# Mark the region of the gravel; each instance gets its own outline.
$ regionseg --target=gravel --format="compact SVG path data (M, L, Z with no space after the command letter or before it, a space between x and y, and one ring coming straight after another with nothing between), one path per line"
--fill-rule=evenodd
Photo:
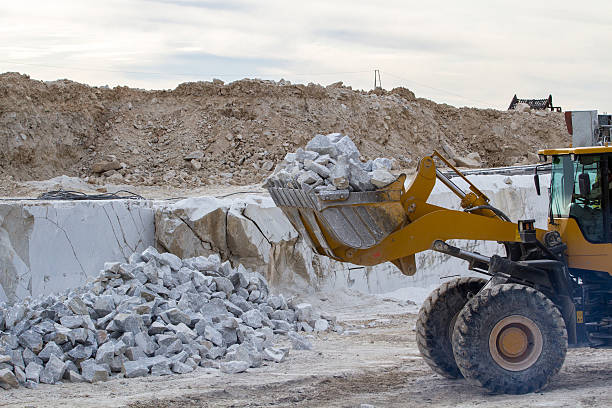
M0 303L0 386L8 389L20 385L32 388L38 383L54 384L61 381L96 382L116 377L139 377L189 373L199 367L218 367L225 373L236 373L261 365L263 361L283 362L289 351L274 346L280 336L287 335L295 349L309 350L313 347L307 339L297 334L298 330L334 330L334 322L325 319L308 304L302 303L295 305L280 295L272 295L264 277L239 265L236 269L216 255L181 260L173 254L162 253L149 246L143 253L129 256L130 263L107 262L99 276L85 286L57 295L49 295L9 306Z

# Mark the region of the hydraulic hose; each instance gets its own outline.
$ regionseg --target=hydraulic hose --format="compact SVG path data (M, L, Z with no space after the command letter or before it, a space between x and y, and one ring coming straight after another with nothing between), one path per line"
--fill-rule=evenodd
M505 221L511 222L510 218L503 212L500 210L488 204L484 204L486 205L482 205L470 208L463 210L466 212L472 212L477 210L486 209L492 211L500 218Z

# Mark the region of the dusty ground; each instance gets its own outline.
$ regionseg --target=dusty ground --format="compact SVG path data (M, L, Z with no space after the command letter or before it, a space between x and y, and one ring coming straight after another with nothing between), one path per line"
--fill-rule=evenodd
M124 406L135 408L180 407L258 407L262 406L299 407L325 406L330 407L357 407L361 404L371 404L378 407L500 407L612 407L611 379L612 373L612 350L570 349L564 368L547 389L539 393L518 396L489 394L460 380L451 381L432 373L420 357L416 346L414 329L417 306L367 296L339 296L340 299L314 302L337 315L342 322L360 331L353 335L326 334L315 338L313 351L292 351L288 360L280 364L271 364L236 375L224 375L213 369L202 369L189 375L140 379L120 379L98 384L41 385L35 390L21 389L0 393L0 405L10 407L91 407Z

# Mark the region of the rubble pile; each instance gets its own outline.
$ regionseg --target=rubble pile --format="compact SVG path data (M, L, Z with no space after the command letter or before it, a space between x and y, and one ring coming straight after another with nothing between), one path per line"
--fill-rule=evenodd
M123 87L94 87L67 80L43 82L15 73L0 74L0 151L0 186L6 191L29 191L27 185L20 187L22 182L48 179L63 175L79 177L96 189L107 184L175 188L261 183L287 154L304 145L316 133L339 132L349 134L364 158L387 157L396 159L398 168L413 169L418 159L438 149L459 166L491 167L538 162L537 149L568 144L568 138L563 113L540 111L499 111L491 109L457 108L416 97L409 89L359 91L340 83L323 86L315 84L293 84L286 81L247 79L226 83L220 81L183 83L173 90L146 90ZM467 160L469 154L479 155Z
M182 259L170 253L161 253L149 246L142 254L133 254L127 263L107 263L97 279L83 287L60 295L52 295L9 306L0 304L0 386L7 389L21 385L34 388L38 383L54 384L62 381L81 382L105 381L113 377L133 377L189 373L199 366L219 369L225 373L238 373L267 361L280 363L288 356L289 348L273 347L279 335L287 335L294 349L310 349L313 345L297 331L325 331L334 329L335 319L317 314L309 303L296 304L280 295L272 295L262 274L247 271L241 264L234 269L228 261L222 263L218 255Z
M377 158L373 160L362 161L359 150L350 137L339 133L332 133L327 135L318 134L306 144L306 149L299 148L295 153L288 153L265 183L267 187L282 187L297 188L314 192L339 190L358 191L372 191L386 186L394 182L398 178L391 173L395 161L387 158Z

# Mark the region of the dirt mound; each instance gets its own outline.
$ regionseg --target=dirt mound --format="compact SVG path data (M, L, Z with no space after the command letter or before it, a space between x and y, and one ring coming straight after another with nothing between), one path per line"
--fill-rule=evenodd
M366 159L381 157L395 158L401 167L413 167L419 157L438 148L461 164L469 153L479 153L466 159L470 163L479 162L484 166L495 166L536 161L535 151L539 148L566 145L568 138L562 114L547 112L506 112L489 109L458 108L415 97L411 91L401 87L388 91L356 91L339 83L325 87L313 84L304 85L247 79L226 84L221 81L185 83L170 91L149 91L124 87L92 87L67 80L48 82L37 81L16 73L0 74L0 172L4 180L24 181L46 179L64 174L86 178L93 183L112 182L116 184L186 186L257 183L269 174L275 164L319 133L339 132L350 136Z

